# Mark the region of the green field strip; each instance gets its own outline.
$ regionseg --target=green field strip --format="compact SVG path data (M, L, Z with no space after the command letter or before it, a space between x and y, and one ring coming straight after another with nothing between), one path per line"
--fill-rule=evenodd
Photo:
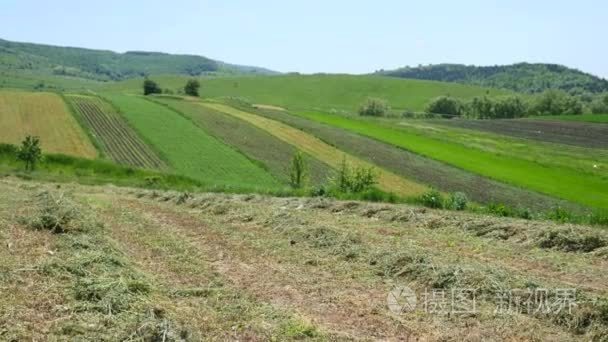
M393 173L379 168L375 165L348 154L332 146L327 144L319 139L300 130L274 120L236 109L227 105L212 103L202 103L201 101L200 105L241 119L269 132L279 139L296 147L309 155L313 155L320 160L335 168L339 168L344 158L350 163L356 166L363 167L373 167L379 171L379 188L385 191L391 192L406 196L414 196L419 195L427 190L426 186L417 183L396 175Z
M389 128L380 124L353 118L349 118L316 112L300 112L296 114L305 118L351 131L391 144L436 160L444 162L489 178L504 182L577 203L600 208L608 208L608 179L599 177L592 177L570 169L544 166L530 161L499 155L452 143L442 141L428 137L422 134L415 134L402 130Z
M119 108L120 112L142 137L161 153L174 169L179 173L210 185L243 186L250 186L264 188L277 188L281 184L265 170L238 152L209 135L189 120L183 117L178 113L166 107L147 100L144 97L114 94L105 94L108 99Z
M66 97L72 104L74 109L81 118L84 123L102 147L104 153L110 157L113 161L126 165L154 169L166 169L166 165L137 135L128 125L125 120L108 105L97 97L77 95L67 95Z
M278 179L288 184L290 180L288 171L293 157L298 149L292 145L280 140L270 133L236 117L201 106L197 102L163 98L158 96L155 101L171 107L190 119L209 134L238 150L242 153L260 163ZM310 184L323 184L332 174L333 169L328 165L320 161L313 155L306 155Z

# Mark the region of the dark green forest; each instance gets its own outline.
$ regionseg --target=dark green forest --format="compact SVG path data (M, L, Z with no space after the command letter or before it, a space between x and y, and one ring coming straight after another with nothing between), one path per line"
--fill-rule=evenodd
M165 53L133 51L124 53L118 53L110 51L45 45L37 44L12 42L0 39L0 71L7 73L27 73L45 75L69 76L99 81L115 81L155 74L175 74L195 76L211 73L268 74L274 72L262 68L232 65L200 56L190 55L174 55Z
M489 87L508 89L520 92L531 93L539 93L549 89L563 90L574 95L580 95L586 92L597 93L608 91L608 81L587 73L560 65L554 64L542 64L520 63L511 65L499 66L471 66L456 64L443 64L414 67L406 67L394 70L380 70L375 74L404 78L452 82Z

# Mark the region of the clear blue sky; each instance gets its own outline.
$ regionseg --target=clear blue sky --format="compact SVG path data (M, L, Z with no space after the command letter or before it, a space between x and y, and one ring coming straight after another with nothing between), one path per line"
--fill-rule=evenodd
M0 0L0 39L106 49L117 51L140 50L198 54L233 63L262 66L281 71L366 73L382 68L387 69L403 66L446 62L485 65L504 64L523 61L560 63L608 78L608 0L563 0L464 0L458 1L418 0L414 1L396 0L308 0L304 1L272 0L247 1L243 0L162 0L115 0L93 1L71 0L42 1L38 0Z

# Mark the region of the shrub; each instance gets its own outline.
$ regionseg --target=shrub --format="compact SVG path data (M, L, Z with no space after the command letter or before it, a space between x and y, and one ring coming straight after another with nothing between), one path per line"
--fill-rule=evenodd
M375 116L377 117L386 116L390 110L390 107L386 101L381 99L375 98L369 98L359 107L359 115L366 116Z
M430 113L443 115L445 117L452 117L461 115L463 106L460 100L447 96L442 96L432 100L428 105L426 111Z
M427 192L421 195L419 199L420 203L426 207L432 208L435 209L442 209L444 206L444 200L443 196L439 191L435 189L432 189Z
M198 80L194 79L190 79L184 88L184 92L188 95L198 97L199 95L200 82Z
M333 181L338 191L342 193L360 193L369 189L377 183L377 174L373 167L366 168L364 167L357 167L353 168L344 158L342 162L339 170Z
M144 95L157 94L163 93L162 92L162 90L159 85L155 82L149 79L145 79L143 83L143 85Z
M496 216L506 217L513 216L513 210L503 204L499 203L490 203L487 208L487 211L491 214L498 215Z
M456 192L451 194L446 204L446 208L450 209L455 210L461 211L466 209L468 201L467 195L461 192Z

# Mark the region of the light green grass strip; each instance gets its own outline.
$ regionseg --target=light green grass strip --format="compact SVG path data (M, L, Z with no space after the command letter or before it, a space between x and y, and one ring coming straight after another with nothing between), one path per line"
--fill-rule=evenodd
M580 173L568 168L546 167L533 162L511 157L498 155L470 148L457 144L453 144L400 130L384 127L379 124L363 120L315 112L300 112L296 114L305 118L351 131L391 144L490 178L574 202L590 206L602 208L608 208L608 177L596 177Z

